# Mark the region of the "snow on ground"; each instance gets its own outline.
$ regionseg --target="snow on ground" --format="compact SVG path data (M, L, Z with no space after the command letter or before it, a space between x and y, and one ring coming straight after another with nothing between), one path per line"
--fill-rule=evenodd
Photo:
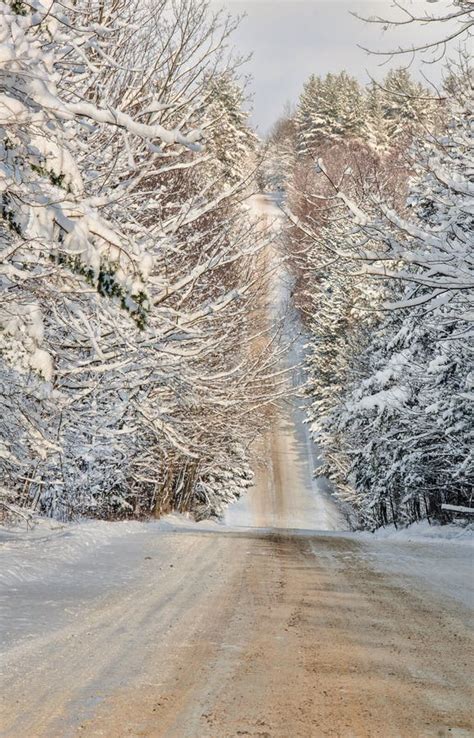
M420 541L435 541L440 542L449 541L463 544L474 547L474 526L470 525L466 526L464 525L450 524L444 525L430 524L428 520L423 520L402 528L396 528L392 525L381 528L372 533L361 532L359 535L367 539L375 540L409 541L407 542Z
M197 524L187 515L172 514L155 521L141 522L137 521L115 522L95 520L86 520L76 523L59 523L51 519L37 518L30 529L24 526L0 527L0 585L14 586L24 582L33 582L38 579L53 578L58 568L75 564L80 561L86 565L89 558L99 559L113 552L117 546L129 545L134 537L153 531L154 533L184 530L198 531L203 530L219 530L222 524L215 521L203 521Z
M75 524L63 524L52 520L38 518L29 530L24 527L0 528L0 549L2 561L2 567L0 571L0 584L13 584L23 582L31 582L38 578L54 574L55 568L59 565L71 563L80 558L86 557L90 551L97 553L111 544L118 537L122 537L126 534L131 535L140 529L140 523L108 523L104 521L85 521Z
M401 587L412 586L419 586L421 592L428 589L470 608L474 608L474 531L472 527L463 528L457 525L431 525L426 521L422 521L396 531L392 525L378 530L374 533L358 532L350 534L361 543L360 553L377 571L398 576Z
M151 551L155 562L157 554L164 566L172 565L175 555L211 535L226 536L234 533L245 534L245 529L227 526L221 522L208 521L195 523L187 516L171 515L159 521L141 522L118 522L88 521L72 524L63 524L42 520L31 530L0 528L0 642L3 648L20 639L59 627L99 597L107 596L118 588L126 590L133 586L136 571ZM362 568L368 565L376 571L394 576L402 589L408 587L436 593L469 607L474 607L474 533L455 526L432 526L422 523L404 530L381 530L374 534L342 530L316 531L309 528L293 532L297 535L314 538L332 536L354 539L359 544L350 554L356 567L358 557ZM248 535L260 533L253 528ZM320 555L317 544L314 553Z
M2 647L25 636L29 636L58 627L66 620L96 598L132 584L137 565L141 563L149 548L158 545L160 556L166 561L176 550L170 544L169 533L207 531L219 528L218 524L211 522L196 524L184 516L172 515L158 521L142 522L128 522L86 521L68 524L61 524L51 520L37 519L32 529L0 527L0 643Z
M41 519L33 529L0 529L0 640L2 647L26 635L30 638L33 633L59 626L68 612L72 613L81 601L87 600L117 584L121 574L120 569L112 565L121 547L134 547L137 534L144 526L139 523L112 523L93 521L76 524L63 525Z

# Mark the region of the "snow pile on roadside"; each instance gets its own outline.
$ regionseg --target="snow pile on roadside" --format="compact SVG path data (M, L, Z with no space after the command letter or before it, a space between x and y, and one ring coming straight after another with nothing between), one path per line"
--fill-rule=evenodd
M474 532L472 526L464 527L455 524L445 525L430 525L427 521L411 524L407 528L395 530L393 526L378 530L374 535L367 532L354 534L361 543L361 555L373 569L392 576L400 588L414 591L412 585L415 581L421 598L435 593L447 602L456 602L470 609L474 609L474 579L472 575L474 562Z
M73 564L91 555L100 555L114 544L121 545L119 539L123 539L123 545L128 547L130 539L138 534L168 532L183 530L213 530L223 526L219 522L205 521L196 524L190 515L171 514L159 520L142 522L136 521L114 521L86 520L76 523L62 524L51 519L35 518L33 527L28 529L24 526L4 527L0 526L0 585L14 585L21 582L32 582L54 574L63 564Z
M461 543L465 545L474 546L474 528L473 524L465 525L450 524L442 525L431 524L426 520L422 520L406 527L397 529L392 525L377 529L374 533L364 532L357 533L357 535L365 539L392 540L396 541L449 542Z
M89 554L108 546L119 537L137 534L143 527L144 523L130 522L83 521L75 524L60 524L50 519L37 519L33 528L27 530L23 527L0 527L0 584L13 584L21 582L31 582L52 574L65 563L73 563Z

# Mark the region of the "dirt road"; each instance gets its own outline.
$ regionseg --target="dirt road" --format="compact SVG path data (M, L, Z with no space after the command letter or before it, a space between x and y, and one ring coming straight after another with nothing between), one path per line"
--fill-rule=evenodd
M32 622L28 637L16 638L2 658L0 735L10 738L65 738L69 736L220 738L239 736L269 736L276 738L334 736L378 737L471 736L469 678L473 652L467 628L467 611L460 605L445 599L408 575L387 575L378 571L377 556L383 557L382 544L371 546L343 536L324 534L313 536L252 531L196 531L158 532L149 527L132 539L122 540L119 558L109 555L108 567L134 574L105 594L77 600L72 582L65 597L61 582L43 587L39 612L48 613L59 600L64 610L53 628ZM413 556L426 555L423 545Z
M316 450L305 422L306 416L302 404L301 389L304 383L304 376L302 366L306 336L302 335L302 328L297 314L291 302L292 282L278 248L277 239L267 247L263 257L262 269L272 275L266 297L262 302L261 328L265 327L271 331L271 326L278 324L281 331L282 344L287 347L286 355L280 359L282 369L287 371L288 397L279 404L272 417L269 433L259 440L255 455L255 486L239 503L230 507L225 515L226 524L231 527L239 526L286 529L343 530L348 528L347 521L332 497L328 493L324 481L315 479L313 472L318 463ZM281 213L270 197L258 196L253 198L253 208L265 229L277 229Z
M456 544L399 544L361 539L345 531L346 521L322 485L312 480L310 456L313 452L295 402L285 402L261 448L266 461L248 498L229 509L225 525L167 528L162 524L101 524L54 531L39 541L20 537L0 543L0 627L2 650L0 666L0 735L4 738L235 738L242 735L275 738L420 738L474 735L469 687L473 655L465 593L472 572L464 547ZM97 545L98 534L106 541Z

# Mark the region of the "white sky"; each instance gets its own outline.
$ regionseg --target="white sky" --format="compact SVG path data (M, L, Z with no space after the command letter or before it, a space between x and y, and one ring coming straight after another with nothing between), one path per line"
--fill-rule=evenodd
M345 69L363 82L368 81L369 74L379 79L386 73L388 65L380 67L381 58L367 55L357 44L376 49L386 49L419 41L423 32L423 39L437 37L446 28L417 28L406 26L400 31L383 32L379 26L365 24L352 16L350 10L364 16L376 15L393 16L394 11L389 0L212 0L212 8L224 7L236 15L247 13L234 37L235 46L242 55L254 54L246 68L253 78L251 89L253 94L254 122L261 133L265 133L282 112L286 102L296 102L304 82L311 73L323 75L330 71L337 72ZM407 7L420 14L434 10L434 6L425 0L405 0ZM440 72L432 67L425 69L431 79L439 80ZM436 3L436 10L446 7L446 2Z

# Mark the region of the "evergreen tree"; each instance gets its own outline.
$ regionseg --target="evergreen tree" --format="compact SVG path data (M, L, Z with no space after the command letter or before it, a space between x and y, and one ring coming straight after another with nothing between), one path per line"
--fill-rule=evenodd
M388 137L394 142L401 136L406 138L426 131L434 119L435 107L432 95L419 83L414 81L406 68L397 68L389 71L382 85L383 89L382 103L387 126Z
M383 100L383 92L375 82L371 82L366 93L366 117L363 136L367 141L370 147L374 150L383 154L387 152L390 144L389 127L388 121L385 115Z
M249 115L244 109L244 95L241 85L229 74L224 74L210 79L203 116L207 135L207 147L215 156L220 165L222 175L228 184L236 184L246 177L252 164L251 157L255 155L258 141L256 136L252 131L248 122Z
M320 109L322 97L322 82L320 78L313 74L304 85L299 101L296 113L296 117L298 142L297 149L299 154L303 156L314 152L318 142L318 132L323 121L320 113Z
M464 97L451 103L451 120L445 131L417 141L410 150L412 173L409 196L404 206L396 201L400 190L390 178L393 192L381 187L384 177L376 158L373 172L363 169L361 159L354 162L347 177L348 151L340 151L344 166L337 160L337 148L328 148L304 197L300 190L290 203L293 230L299 231L299 270L308 273L303 284L309 297L304 308L309 312L310 348L308 359L309 391L312 400L310 418L316 442L322 447L325 464L320 471L332 480L339 496L358 511L360 524L372 528L392 522L403 524L426 516L443 521L442 503L471 506L474 484L472 407L469 402L473 361L470 339L474 301L472 187L472 94L464 86Z
M364 125L364 100L362 91L357 81L345 72L338 74L328 73L324 79L312 75L304 86L297 111L296 117L298 129L298 152L302 155L310 154L314 156L324 142L346 140L361 137Z

